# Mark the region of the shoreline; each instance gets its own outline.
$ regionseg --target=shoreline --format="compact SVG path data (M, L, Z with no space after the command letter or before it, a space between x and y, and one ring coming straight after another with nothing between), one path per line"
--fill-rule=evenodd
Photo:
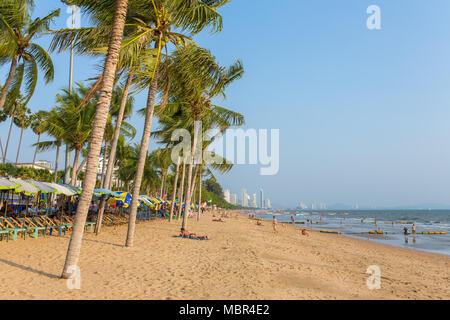
M207 234L211 240L201 241L172 237L179 233L179 224L158 220L137 224L135 246L131 248L123 248L127 226L106 227L98 237L90 233L85 234L79 263L81 271L81 290L67 290L66 281L59 279L70 236L60 238L52 237L4 242L0 242L0 299L68 299L154 299L247 300L351 299L450 299L450 279L448 275L450 258L444 255L396 247L340 235L319 233L315 230L309 230L309 237L300 235L298 226L288 225L279 225L277 235L273 232L271 223L263 221L264 226L258 226L244 214L233 213L233 218L223 218L224 222L212 222L212 214L203 214L200 223L190 218L187 229L200 235ZM369 290L365 282L369 276L366 272L370 265L378 265L381 270L381 290Z

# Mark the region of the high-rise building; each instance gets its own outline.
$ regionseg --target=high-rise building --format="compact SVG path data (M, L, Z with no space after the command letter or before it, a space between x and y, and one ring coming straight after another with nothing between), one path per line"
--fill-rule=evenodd
M248 207L248 196L246 192L246 190L244 187L242 190L242 206L244 207Z
M301 201L299 205L300 209L306 209L309 207L306 205Z
M253 195L252 207L256 208L257 206L257 195L256 193L254 194Z
M270 199L267 199L266 202L266 207L267 209L271 209L271 203Z
M228 201L226 202L231 203L231 199L230 196L231 196L229 188L228 190L227 188L224 192L224 197L225 201Z
M230 197L230 203L233 205L237 205L237 195L235 194L231 194Z
M261 187L260 192L260 201L261 209L264 209L265 208L264 197L264 191Z

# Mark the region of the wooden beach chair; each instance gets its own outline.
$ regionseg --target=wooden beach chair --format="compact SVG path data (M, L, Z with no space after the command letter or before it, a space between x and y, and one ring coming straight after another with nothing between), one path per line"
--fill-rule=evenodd
M7 240L7 243L9 240L10 230L4 225L2 220L0 220L0 232L1 240L2 242L5 236Z
M33 222L26 218L17 218L16 220L25 228L26 228L32 231L31 235L32 235L33 238L37 238L39 234L39 231L43 231L43 234L45 238L46 232L46 228L44 227L40 227L33 223Z
M59 225L54 221L47 216L43 215L45 216L41 216L37 217L42 223L43 224L47 227L50 232L48 233L51 235L53 234L53 230L58 230L58 234L59 238L63 232L65 236L67 228L66 226Z
M12 240L16 241L17 239L18 234L22 232L24 239L26 239L26 235L28 231L27 229L21 226L21 224L16 221L12 218L10 217L6 217L8 218L2 218L3 222L3 224L10 232Z

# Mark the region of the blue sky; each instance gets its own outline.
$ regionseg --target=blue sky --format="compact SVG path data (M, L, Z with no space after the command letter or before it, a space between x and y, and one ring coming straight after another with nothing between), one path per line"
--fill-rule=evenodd
M295 206L299 202L358 203L362 206L391 206L436 203L450 204L448 188L450 177L450 89L450 21L448 17L450 2L443 0L400 0L392 1L370 0L290 0L268 1L233 0L221 10L224 20L224 30L218 34L203 33L195 39L202 46L211 50L223 66L230 64L237 58L242 59L246 70L244 78L229 88L226 101L218 102L245 115L247 128L280 129L280 170L276 176L259 176L259 166L238 165L227 175L218 177L221 184L239 196L243 187L252 195L262 186L273 203L285 206ZM49 85L40 84L30 104L32 110L49 109L54 105L55 94L68 83L68 54L52 54L57 71L55 81ZM75 82L95 76L98 62L86 57L77 57L75 63ZM366 26L366 7L374 4L381 7L382 30L369 31ZM21 157L24 161L31 160L33 152L30 146L37 138L30 132L25 133ZM52 9L50 0L37 0L36 15L42 16ZM7 158L14 160L19 129L15 128ZM143 121L140 117L133 117L132 122L139 129L136 141L140 139ZM0 123L0 134L4 142L7 136L9 122ZM57 26L64 26L68 15L61 4L62 11ZM39 159L55 160L53 152L38 155ZM138 95L137 109L145 105L145 95ZM7 73L3 67L0 72L2 83ZM41 43L48 46L48 39L42 39Z

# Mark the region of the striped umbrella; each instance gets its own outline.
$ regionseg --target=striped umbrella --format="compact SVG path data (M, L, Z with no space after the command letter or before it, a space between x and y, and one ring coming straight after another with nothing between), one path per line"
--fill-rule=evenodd
M23 193L28 196L32 194L36 194L39 192L38 188L29 182L20 179L10 178L8 180L15 184L17 184L18 187L15 188L15 191L20 193L24 192Z
M18 188L16 187L21 187L16 183L11 181L6 178L2 177L0 177L0 190L12 190Z
M54 183L44 182L42 183L56 190L55 194L62 194L68 196L72 196L77 195L77 192L62 185L61 185Z
M48 185L42 182L40 182L33 180L26 180L33 185L38 188L41 193L57 193L57 191L55 188Z

